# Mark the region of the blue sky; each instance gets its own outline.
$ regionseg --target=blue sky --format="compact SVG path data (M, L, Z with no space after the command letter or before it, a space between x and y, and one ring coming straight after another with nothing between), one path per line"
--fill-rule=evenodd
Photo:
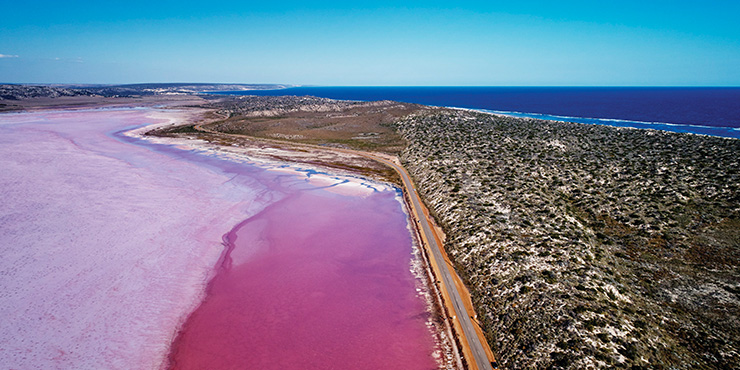
M563 85L740 86L740 1L585 1L383 2L344 1L315 3L284 1L116 1L3 1L0 17L0 82L24 83L238 82L331 85Z

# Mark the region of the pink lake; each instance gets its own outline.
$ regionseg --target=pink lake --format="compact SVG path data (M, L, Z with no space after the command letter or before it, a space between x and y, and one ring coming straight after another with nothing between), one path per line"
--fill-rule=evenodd
M120 134L133 126L181 120L187 113L146 109L127 109L13 114L0 114L0 186L4 203L0 215L0 274L0 362L8 369L92 368L139 369L175 368L180 369L436 369L439 346L430 327L431 314L423 282L411 271L418 262L397 188L275 163L262 163L209 149L201 144L152 142Z

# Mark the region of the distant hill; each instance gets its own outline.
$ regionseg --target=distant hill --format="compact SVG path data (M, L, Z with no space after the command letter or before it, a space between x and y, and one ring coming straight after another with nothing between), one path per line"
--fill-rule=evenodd
M55 84L43 85L9 84L0 85L0 100L17 100L42 97L51 98L66 96L92 96L115 97L127 97L149 95L189 95L214 91L236 91L280 89L292 86L290 85L266 84L229 84L195 83L147 83L145 84L105 85L59 85Z
M61 87L41 86L15 85L0 85L0 100L17 100L42 97L55 98L63 96L83 96L96 95L93 91L87 89L65 88Z

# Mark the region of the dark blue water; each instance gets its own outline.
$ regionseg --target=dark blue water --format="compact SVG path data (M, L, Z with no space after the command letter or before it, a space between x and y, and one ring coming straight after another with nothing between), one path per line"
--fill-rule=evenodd
M740 88L611 87L298 87L289 89L234 92L225 93L236 95L307 95L346 100L391 100L429 105L477 109L514 116L616 126L657 129L676 132L687 132L726 137L740 138Z

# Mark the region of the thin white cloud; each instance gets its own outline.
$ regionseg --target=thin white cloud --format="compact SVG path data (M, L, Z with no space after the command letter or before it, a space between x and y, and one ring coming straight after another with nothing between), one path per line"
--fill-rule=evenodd
M18 55L14 55L0 54L0 58L16 58L20 57Z
M54 61L56 62L75 63L82 63L85 61L80 57L73 58L61 57L54 57L52 58L47 58L46 60Z

